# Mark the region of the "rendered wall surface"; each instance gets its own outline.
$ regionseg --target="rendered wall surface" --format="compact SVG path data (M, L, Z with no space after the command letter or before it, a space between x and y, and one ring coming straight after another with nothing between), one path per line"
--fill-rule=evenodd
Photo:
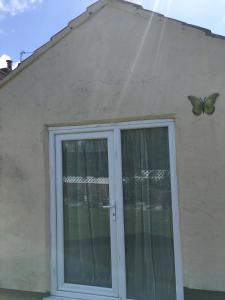
M115 120L163 118L174 118L176 131L177 168L184 280L184 286L204 290L225 291L225 241L224 237L225 219L225 117L225 40L208 36L202 31L171 20L166 20L157 15L149 18L150 14L121 3L121 5L107 6L49 50L0 89L0 256L0 288L40 292L48 292L50 288L49 277L50 272L49 251L49 191L48 168L48 136L47 127L54 125L71 125ZM215 92L221 93L216 104L216 112L211 116L203 115L199 117L193 116L187 96L191 94L203 97Z

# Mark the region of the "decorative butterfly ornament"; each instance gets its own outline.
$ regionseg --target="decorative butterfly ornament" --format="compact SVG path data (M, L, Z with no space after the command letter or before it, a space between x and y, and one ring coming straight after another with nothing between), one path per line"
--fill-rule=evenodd
M209 115L213 114L215 110L215 104L216 100L219 95L219 93L215 93L203 99L195 96L188 96L188 98L192 105L193 106L192 111L194 115L198 116L205 113Z

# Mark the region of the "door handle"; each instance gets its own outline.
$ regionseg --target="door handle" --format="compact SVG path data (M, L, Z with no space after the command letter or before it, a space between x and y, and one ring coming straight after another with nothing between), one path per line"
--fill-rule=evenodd
M109 209L115 208L115 204L113 205L108 205L102 206L102 208Z
M102 206L102 208L107 209L111 209L112 215L113 220L116 221L116 205L114 204L112 205L108 205Z

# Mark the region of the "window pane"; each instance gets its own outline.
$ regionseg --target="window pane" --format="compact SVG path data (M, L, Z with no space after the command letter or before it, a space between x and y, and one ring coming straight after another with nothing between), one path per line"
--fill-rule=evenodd
M167 128L150 128L146 129L122 130L122 162L123 184L124 213L125 233L126 276L127 286L127 298L141 300L176 300L174 259L171 196L169 154L168 135Z
M109 219L109 211L101 207L109 203L108 155L106 139L66 141L62 142L63 164L63 198L64 220L64 273L66 283L106 287L112 287L111 272L110 222Z

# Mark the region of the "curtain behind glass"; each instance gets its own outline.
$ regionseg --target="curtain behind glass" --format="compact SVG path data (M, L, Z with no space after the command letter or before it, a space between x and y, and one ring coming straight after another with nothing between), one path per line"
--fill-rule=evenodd
M141 300L176 300L173 240L172 219L170 178L168 135L167 128L155 128L151 129L122 130L122 162L123 184L124 213L125 233L126 270L127 292L127 298Z
M108 204L109 194L107 139L92 140L65 141L62 143L63 163L63 193L64 215L64 275L66 283L71 283L85 285L107 287L112 287L111 276L111 263L110 234L109 211L102 208L102 206Z

